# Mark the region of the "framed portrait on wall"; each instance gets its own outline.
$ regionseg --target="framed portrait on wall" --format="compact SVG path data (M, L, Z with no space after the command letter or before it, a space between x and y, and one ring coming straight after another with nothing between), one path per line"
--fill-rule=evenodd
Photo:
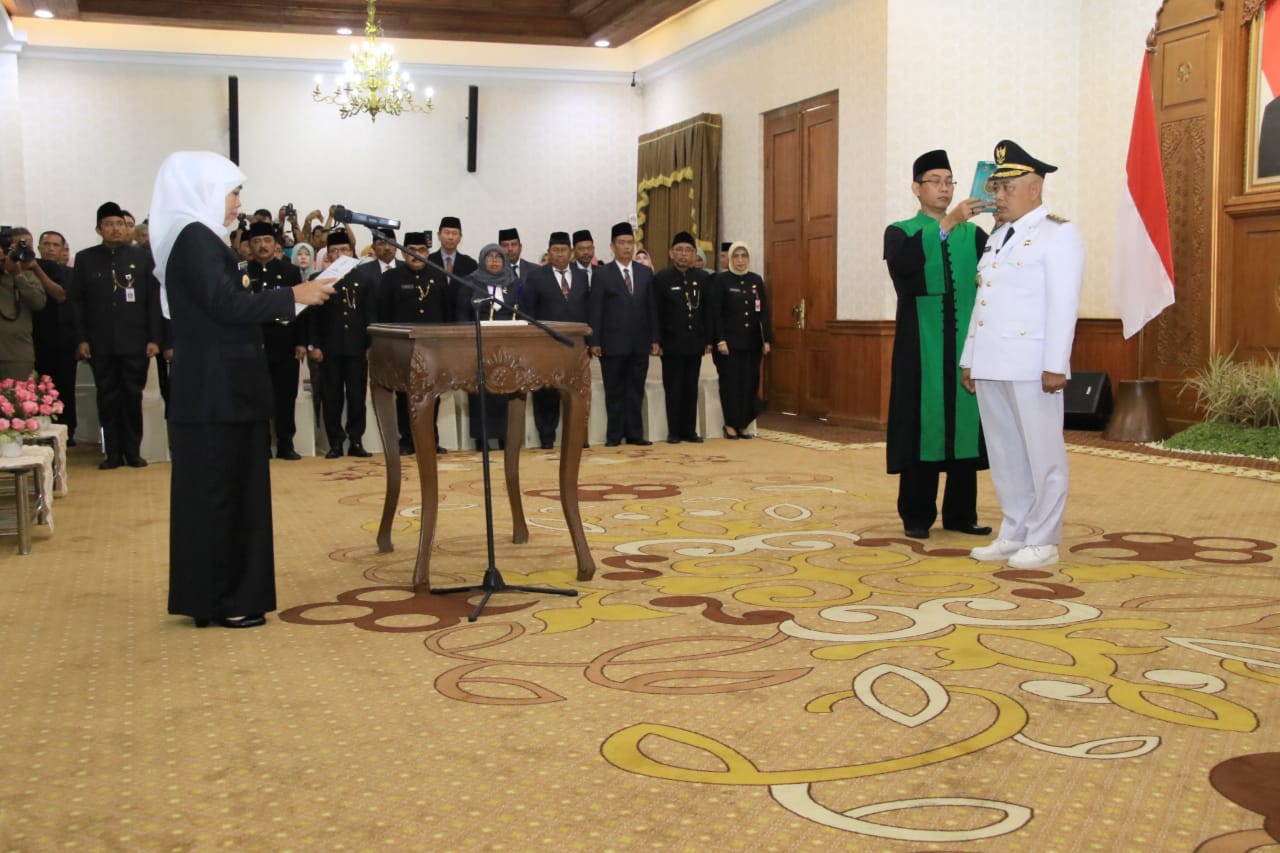
M1245 184L1245 192L1280 190L1280 0L1264 0L1250 26L1249 40L1250 44L1248 73Z

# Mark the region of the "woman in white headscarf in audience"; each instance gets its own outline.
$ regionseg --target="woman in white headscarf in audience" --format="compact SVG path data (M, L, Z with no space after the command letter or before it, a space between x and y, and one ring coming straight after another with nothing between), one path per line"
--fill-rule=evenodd
M172 460L171 479L169 612L193 617L198 628L216 622L228 628L264 625L266 612L276 609L268 453L272 395L261 335L261 323L294 318L300 306L321 304L332 290L330 280L306 282L292 288L254 293L225 237L238 212L244 176L235 164L214 152L178 152L168 156L158 172L150 211L151 240L165 313L171 318L173 350L168 417Z
M729 439L750 439L755 436L747 429L765 405L758 394L762 356L770 353L772 336L767 288L759 275L750 271L750 249L744 242L735 242L730 246L728 254L729 269L715 275L708 290L707 322L714 348L712 353L719 375L719 387L724 423L723 435Z

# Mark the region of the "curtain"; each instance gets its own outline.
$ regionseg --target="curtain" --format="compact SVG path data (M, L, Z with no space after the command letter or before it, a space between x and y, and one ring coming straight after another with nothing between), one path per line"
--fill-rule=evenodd
M637 244L648 249L657 267L663 268L672 236L681 231L689 231L707 255L708 268L714 269L717 258L715 251L718 229L720 188L719 167L722 120L720 115L704 113L682 122L640 136L638 149L637 222Z

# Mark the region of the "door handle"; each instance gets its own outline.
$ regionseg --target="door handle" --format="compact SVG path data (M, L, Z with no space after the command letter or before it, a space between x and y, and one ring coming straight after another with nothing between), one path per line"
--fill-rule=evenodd
M802 297L800 303L793 308L793 316L795 319L795 328L801 330L805 330L805 315L806 305L805 298Z

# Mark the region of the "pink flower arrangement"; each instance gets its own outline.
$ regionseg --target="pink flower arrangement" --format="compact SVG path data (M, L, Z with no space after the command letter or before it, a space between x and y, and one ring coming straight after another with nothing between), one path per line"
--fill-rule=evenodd
M0 439L10 441L24 433L33 433L41 429L37 416L51 417L61 413L64 407L50 377L46 375L38 378L33 377L25 380L16 380L9 378L0 381Z

